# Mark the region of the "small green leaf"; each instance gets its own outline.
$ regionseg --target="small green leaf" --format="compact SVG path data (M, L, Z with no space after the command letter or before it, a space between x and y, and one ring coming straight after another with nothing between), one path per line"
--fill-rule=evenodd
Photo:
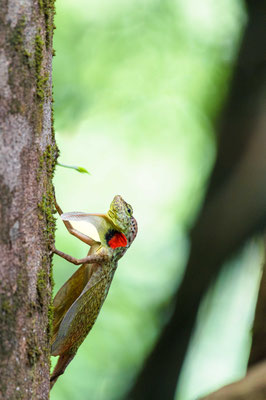
M61 167L73 169L81 173L86 173L90 175L90 171L89 173L85 168L78 166L73 166L62 164L58 162L57 161L57 165L61 166Z
M81 167L76 167L77 171L81 173L85 173L90 174L85 168Z

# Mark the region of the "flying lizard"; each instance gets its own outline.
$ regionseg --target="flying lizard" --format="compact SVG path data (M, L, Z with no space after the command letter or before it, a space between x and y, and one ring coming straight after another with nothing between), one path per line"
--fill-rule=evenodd
M74 357L79 347L91 329L94 324L109 290L111 282L117 267L117 263L131 245L137 234L137 223L134 217L132 207L118 195L113 198L108 214L90 214L79 212L63 213L60 207L55 203L56 208L70 234L91 246L87 256L81 259L77 259L54 248L53 252L76 265L81 265L78 269L59 290L54 299L54 311L52 345L51 354L59 357L50 379L52 387L60 375L64 373L67 366ZM98 235L96 240L74 228L75 222L81 222L93 225Z

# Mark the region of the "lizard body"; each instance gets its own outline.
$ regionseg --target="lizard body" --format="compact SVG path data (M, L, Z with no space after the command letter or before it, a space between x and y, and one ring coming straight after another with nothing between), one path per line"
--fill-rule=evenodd
M79 268L60 289L54 299L54 312L52 346L51 354L60 356L51 377L51 388L56 381L76 354L79 347L91 329L95 322L109 290L119 260L131 245L137 234L137 223L133 215L132 207L125 202L120 195L115 197L107 214L64 213L56 203L56 207L70 233L74 235L91 246L89 253L84 259L78 260L54 248L54 253L76 264L82 264ZM95 226L99 234L100 243L74 229L69 220L86 220Z

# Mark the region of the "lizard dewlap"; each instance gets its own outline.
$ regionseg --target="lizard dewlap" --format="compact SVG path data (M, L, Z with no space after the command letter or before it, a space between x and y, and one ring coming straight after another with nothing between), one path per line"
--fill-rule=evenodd
M113 237L108 241L108 245L112 248L115 249L119 247L126 247L127 243L127 239L125 235L121 233L117 232L118 233L115 233Z

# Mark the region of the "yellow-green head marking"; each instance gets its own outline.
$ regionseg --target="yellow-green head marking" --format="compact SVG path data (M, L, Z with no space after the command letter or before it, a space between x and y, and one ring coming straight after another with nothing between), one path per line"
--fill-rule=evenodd
M133 210L131 206L125 201L123 199L120 195L116 195L113 200L110 206L110 208L107 214L109 218L110 218L112 222L118 230L125 234L127 234L128 231L131 223L131 219L133 214Z

